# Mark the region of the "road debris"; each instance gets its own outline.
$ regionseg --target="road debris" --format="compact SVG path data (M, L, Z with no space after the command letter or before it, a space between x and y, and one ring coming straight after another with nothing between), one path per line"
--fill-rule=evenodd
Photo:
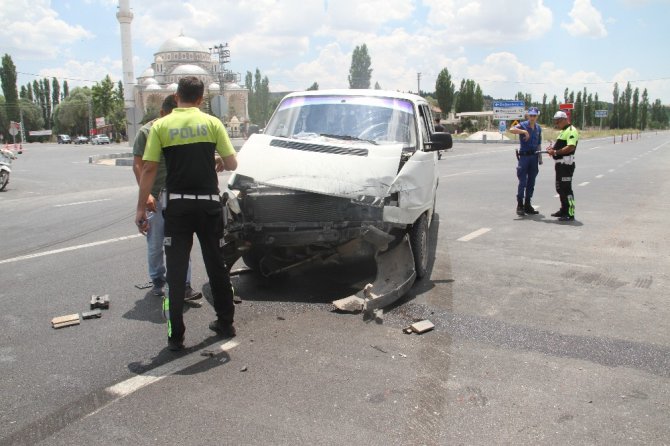
M245 372L249 369L248 368L247 366L243 366L240 370L240 372Z
M217 352L213 350L202 350L200 353L201 356L209 357L213 357L216 356Z
M90 305L90 309L92 310L97 308L104 309L109 309L109 296L110 295L107 294L103 295L92 295Z
M362 311L364 304L364 299L354 295L348 297L334 301L333 300L333 304L338 310L346 312L357 313Z
M382 352L383 353L387 353L389 352L380 347L376 345L371 345L371 347L378 351Z
M197 308L201 308L203 304L199 301L195 301L191 300L189 301L184 301L185 304L191 307Z
M91 311L81 313L82 319L86 319L101 318L102 314L101 310L99 308Z
M141 290L142 289L152 288L153 284L152 282L145 282L147 283L139 284L135 284L134 287Z
M234 304L241 304L243 302L241 297L237 295L235 295L234 294L233 299Z
M428 320L421 320L423 321L416 322L409 326L404 328L403 331L404 333L409 334L413 333L422 334L431 330L434 329L434 324Z
M56 317L51 320L52 326L55 329L63 328L68 326L79 325L81 320L79 313L67 315L64 316Z

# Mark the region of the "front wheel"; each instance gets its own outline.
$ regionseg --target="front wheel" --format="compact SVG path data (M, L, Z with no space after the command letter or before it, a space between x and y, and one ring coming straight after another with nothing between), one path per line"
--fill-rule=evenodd
M9 181L9 172L8 172L4 170L0 171L0 191L4 190Z
M410 238L410 242L413 254L417 279L420 279L426 275L428 271L428 242L429 238L428 225L428 220L424 212L415 222L409 232Z

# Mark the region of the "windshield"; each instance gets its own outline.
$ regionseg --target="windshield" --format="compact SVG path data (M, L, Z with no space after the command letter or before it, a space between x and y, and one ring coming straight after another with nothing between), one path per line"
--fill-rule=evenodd
M414 125L414 110L411 102L401 99L369 96L325 95L323 96L307 96L286 98L279 106L277 111L265 129L264 133L274 136L299 139L329 138L352 141L365 141L380 145L401 143L405 146L414 146L416 142L416 129Z

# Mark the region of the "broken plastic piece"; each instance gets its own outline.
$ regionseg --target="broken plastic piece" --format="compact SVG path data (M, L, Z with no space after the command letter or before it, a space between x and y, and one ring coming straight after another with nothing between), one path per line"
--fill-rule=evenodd
M105 295L92 295L90 305L90 309L92 310L98 308L105 309L109 309L109 295L107 294Z
M77 313L73 314L63 316L56 317L51 320L52 326L55 329L62 328L67 326L78 325L80 324L80 315Z
M333 300L333 304L337 309L342 311L355 313L363 310L364 301L365 300L357 296L353 295L348 297L334 301Z

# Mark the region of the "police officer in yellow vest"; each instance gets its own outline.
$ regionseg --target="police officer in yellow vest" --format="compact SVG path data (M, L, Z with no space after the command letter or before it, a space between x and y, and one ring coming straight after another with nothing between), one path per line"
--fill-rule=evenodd
M232 284L222 255L223 237L223 218L218 186L217 170L235 170L237 166L234 149L221 121L200 111L199 107L203 101L204 85L198 78L191 76L180 79L176 95L178 107L169 115L157 120L151 128L146 146L135 221L141 233L145 233L148 228L146 202L156 175L161 153L164 154L167 170L164 215L165 220L164 241L169 291L164 302L164 311L168 320L168 349L173 350L183 349L185 328L183 320L184 290L190 252L192 247L194 232L198 237L212 292L217 319L209 324L209 328L224 337L235 337L233 322L234 310ZM220 156L216 161L215 152Z
M557 218L561 221L573 221L575 218L575 204L574 195L572 189L572 180L575 168L575 153L579 138L578 131L569 121L566 113L562 111L557 111L553 117L554 125L560 132L554 145L546 151L555 161L556 183L556 190L559 195L561 206L560 210L550 215Z

